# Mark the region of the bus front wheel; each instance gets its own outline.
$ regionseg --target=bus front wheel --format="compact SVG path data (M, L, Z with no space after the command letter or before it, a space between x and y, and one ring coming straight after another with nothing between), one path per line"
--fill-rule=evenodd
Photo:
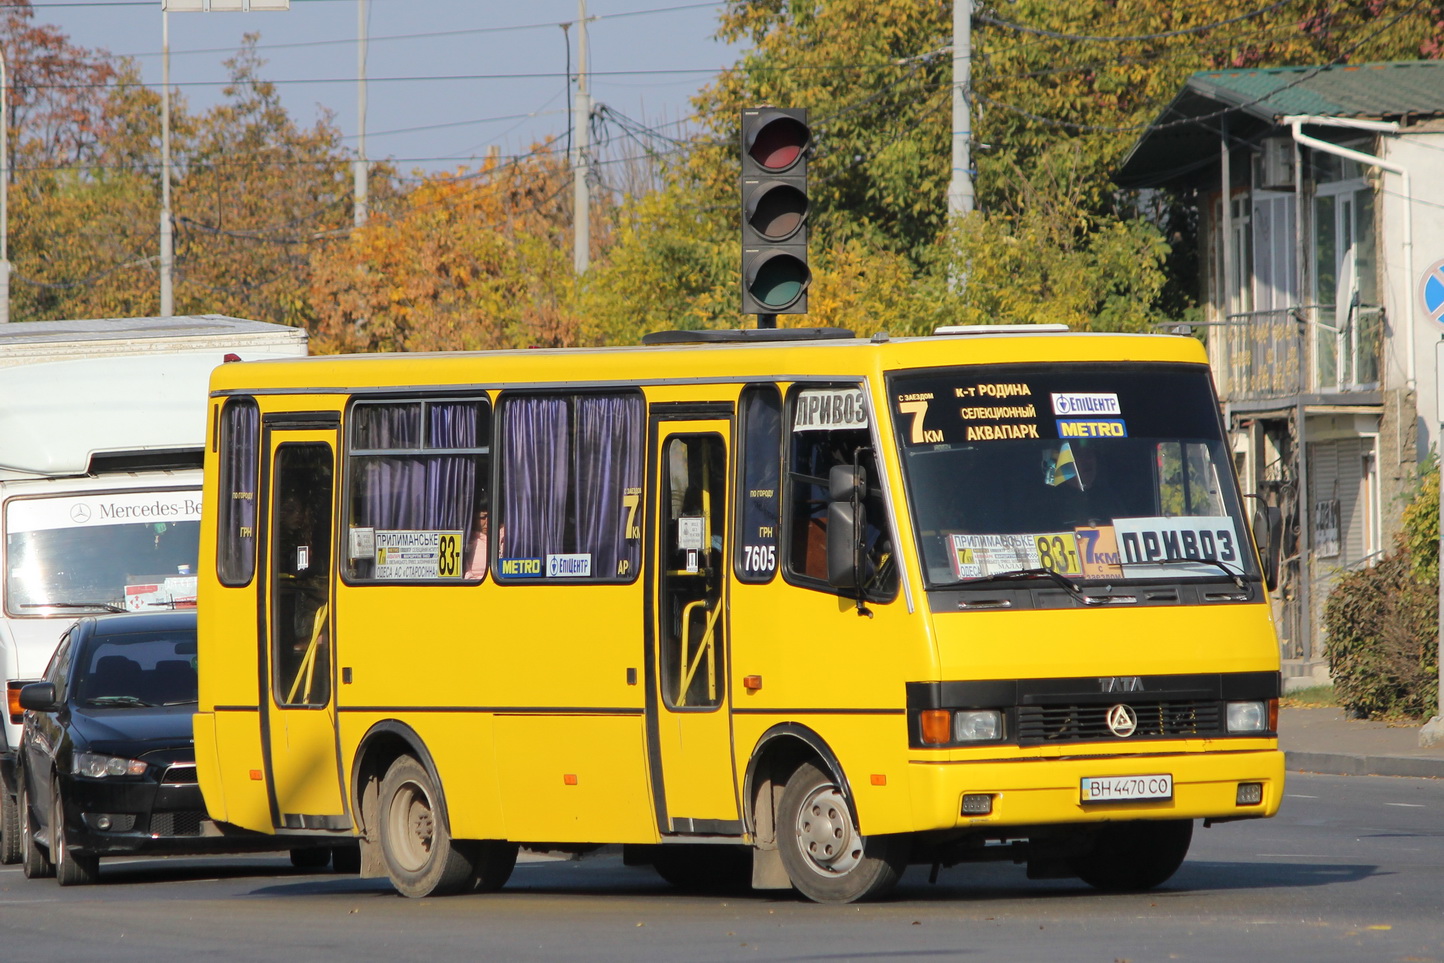
M811 763L804 763L788 780L782 796L777 823L780 854L789 877L796 889L812 901L831 903L846 903L877 897L895 886L906 864L906 842L898 837L881 836L865 837L857 831L850 802L832 777Z
M453 894L471 885L475 877L475 844L452 839L440 808L438 790L425 768L412 756L401 756L389 767L380 787L380 840L390 880L399 893L412 898Z
M1103 826L1090 851L1070 860L1070 866L1077 876L1096 889L1108 892L1140 891L1154 888L1171 878L1184 861L1191 842L1193 824L1191 819L1110 823Z

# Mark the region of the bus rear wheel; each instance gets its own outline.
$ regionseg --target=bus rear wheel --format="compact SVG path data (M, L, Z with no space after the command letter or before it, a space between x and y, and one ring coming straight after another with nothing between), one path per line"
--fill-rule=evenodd
M380 841L390 880L400 894L413 898L456 893L472 885L476 875L476 845L452 839L439 803L439 791L425 768L412 756L401 756L390 766L380 786Z
M906 865L906 843L902 838L886 836L865 837L856 830L850 802L832 777L811 763L804 763L789 779L783 792L777 821L779 849L782 861L795 888L810 900L828 903L846 903L878 897L894 887Z
M1076 875L1091 886L1104 892L1126 892L1152 889L1171 878L1184 861L1191 842L1193 824L1191 820L1166 820L1111 823L1102 828L1090 851L1069 861L1070 866Z

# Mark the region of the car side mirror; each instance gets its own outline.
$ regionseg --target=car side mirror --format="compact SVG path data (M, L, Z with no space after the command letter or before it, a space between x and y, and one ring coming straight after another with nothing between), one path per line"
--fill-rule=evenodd
M46 712L56 710L60 707L57 698L56 688L54 684L49 682L39 682L26 685L21 688L19 695L19 704L24 709Z

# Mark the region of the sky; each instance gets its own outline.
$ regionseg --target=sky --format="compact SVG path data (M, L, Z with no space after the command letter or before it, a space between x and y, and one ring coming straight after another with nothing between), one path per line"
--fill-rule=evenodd
M565 142L569 127L570 71L577 71L579 0L364 0L367 13L366 155L373 159L391 158L402 173L474 166L494 145L503 156L515 155L550 135ZM217 102L227 74L224 66L248 32L258 32L263 78L276 82L289 112L302 125L310 125L328 107L349 148L358 146L358 46L360 0L291 0L289 11L170 13L171 86L197 111ZM641 124L674 133L690 114L689 99L719 71L737 61L738 51L712 39L723 3L688 0L586 0L591 99ZM32 0L36 21L58 25L75 44L135 58L147 83L160 87L163 14L160 0Z

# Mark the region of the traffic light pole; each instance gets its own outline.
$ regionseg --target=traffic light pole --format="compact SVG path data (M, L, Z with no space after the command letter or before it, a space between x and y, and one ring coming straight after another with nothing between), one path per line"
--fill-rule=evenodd
M758 329L775 329L777 326L777 314L757 314L757 325Z

